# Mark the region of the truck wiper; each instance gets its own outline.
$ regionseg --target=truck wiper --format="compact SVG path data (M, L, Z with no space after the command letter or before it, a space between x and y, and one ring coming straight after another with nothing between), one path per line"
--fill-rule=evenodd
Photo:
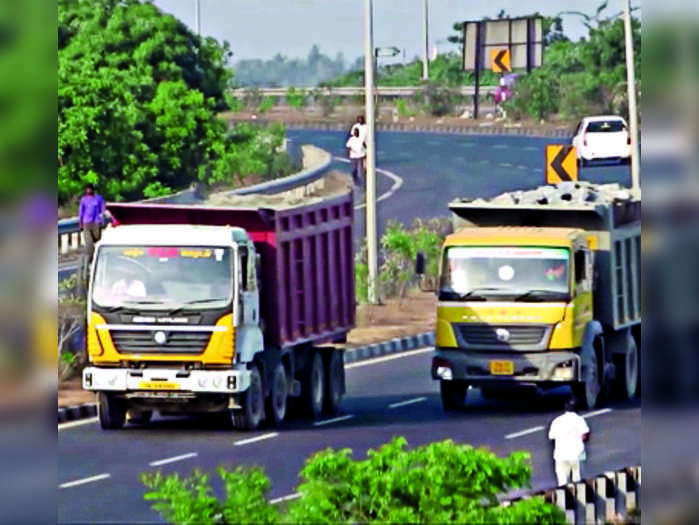
M462 293L454 291L443 290L440 294L440 296L445 295L449 297L454 297L461 301L469 300L480 301L487 301L487 298L479 294L479 292L486 291L499 290L503 289L499 287L479 287L471 290L465 293Z
M202 304L214 302L224 301L228 298L223 297L221 298L213 298L199 299L185 302L179 305L173 309L168 312L168 315L173 315L181 312L184 306L192 305L197 304Z
M545 298L541 296L552 296L550 295L558 296L565 295L565 292L558 291L547 289L531 289L520 295L515 297L514 301L523 301L529 299L538 299L542 300Z

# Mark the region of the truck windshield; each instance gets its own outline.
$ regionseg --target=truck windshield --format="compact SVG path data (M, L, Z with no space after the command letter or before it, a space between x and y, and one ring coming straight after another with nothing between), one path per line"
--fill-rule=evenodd
M568 249L537 247L449 247L445 252L442 270L439 295L441 300L486 300L490 298L503 300L520 298L530 300L561 300L569 295L569 253Z
M92 288L92 298L96 305L106 307L131 306L156 309L163 305L181 307L192 304L198 309L205 307L220 307L231 300L233 288L230 248L198 246L194 247L150 246L103 246L97 252Z

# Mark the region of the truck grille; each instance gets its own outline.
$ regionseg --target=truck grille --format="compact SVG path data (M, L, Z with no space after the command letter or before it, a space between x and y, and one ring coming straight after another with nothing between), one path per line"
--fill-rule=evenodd
M162 330L167 334L167 341L161 345L154 340L155 331L113 330L109 333L118 352L123 353L160 353L197 354L202 353L206 349L212 334L211 332L183 332Z
M460 346L471 347L531 350L543 349L547 344L546 337L550 330L550 326L534 325L495 325L470 323L455 324L455 331L461 342Z

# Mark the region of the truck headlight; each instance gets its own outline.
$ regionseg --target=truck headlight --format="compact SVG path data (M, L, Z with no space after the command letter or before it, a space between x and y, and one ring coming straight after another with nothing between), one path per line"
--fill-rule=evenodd
M574 372L573 361L567 361L556 366L553 371L553 380L565 381L574 380Z
M216 388L220 388L221 385L223 380L222 377L217 377L213 379L213 386Z
M207 378L205 377L201 377L198 379L198 383L199 387L204 388L207 384Z

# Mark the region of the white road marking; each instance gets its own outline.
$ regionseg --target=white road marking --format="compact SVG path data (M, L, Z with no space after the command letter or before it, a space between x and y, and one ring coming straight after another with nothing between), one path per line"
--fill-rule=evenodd
M537 426L507 435L506 434L505 439L512 439L540 431L545 430L545 426ZM582 418L590 418L609 413L614 410L610 408L606 408L584 414L582 414Z
M345 370L349 369L366 366L401 358L408 357L425 353L434 351L434 347L426 348L403 352L397 354L384 356L361 361L360 362L345 364Z
M163 465L175 462L194 457L198 456L198 453L194 452L177 456L155 461L149 463L150 466L154 467Z
M378 168L377 167L376 172L384 175L393 180L394 182L390 189L388 191L377 198L376 201L379 202L391 197L403 184L403 179L397 175L384 169ZM348 159L338 157L334 157L335 160L341 162L348 163L352 162ZM365 207L365 204L361 204L354 207L356 211Z
M510 163L500 163L499 166L502 167L508 168L514 166Z
M506 144L495 144L491 147L494 149L509 149L510 146Z
M523 148L521 148L525 151L536 151L541 149L542 148L531 146L527 146Z
M247 439L237 441L233 443L236 446L241 446L256 442L262 441L276 437L279 435L276 431L271 433L265 434Z
M517 169L522 170L527 170L529 169L528 166L524 165L519 165L518 164Z
M301 493L295 493L288 495L284 496L270 500L271 505L272 504L277 504L286 501L297 499L301 497Z
M342 416L328 420L314 422L314 426L321 426L347 420L354 418L354 415L349 414L349 415Z
M75 421L58 424L58 431L84 425L97 422L100 419L97 417L93 417L89 418Z
M400 402L394 403L390 405L389 406L390 409L396 408L413 404L421 402L426 401L427 397L420 397L416 398Z
M111 477L111 474L105 473L94 476L80 479L69 482L64 483L59 485L59 488L68 488L85 484L105 479Z

